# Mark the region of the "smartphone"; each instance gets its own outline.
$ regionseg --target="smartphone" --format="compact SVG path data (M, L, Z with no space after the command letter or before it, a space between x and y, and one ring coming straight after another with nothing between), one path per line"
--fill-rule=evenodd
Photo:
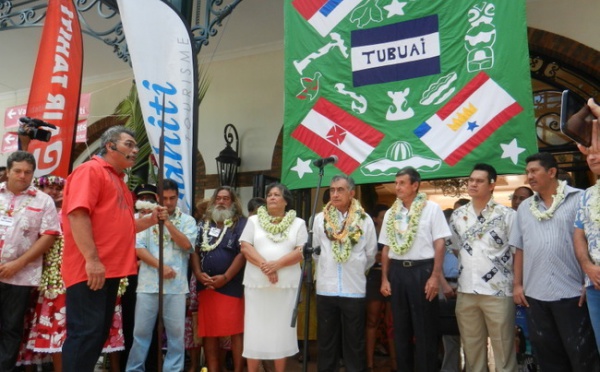
M575 95L568 90L564 90L562 94L561 104L560 127L561 132L576 142L586 147L591 147L592 131L592 122L595 118L587 104L587 101L582 101Z

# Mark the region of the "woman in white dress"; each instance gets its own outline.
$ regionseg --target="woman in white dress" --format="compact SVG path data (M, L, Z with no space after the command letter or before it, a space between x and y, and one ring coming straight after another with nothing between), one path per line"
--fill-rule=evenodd
M243 356L247 358L248 372L257 372L260 360L273 360L277 372L285 371L286 358L298 352L296 329L290 325L301 273L300 262L303 258L302 250L308 236L305 222L296 216L295 210L291 210L292 198L290 191L282 184L275 183L267 186L266 205L259 208L256 215L250 217L240 238L241 251L247 260L243 283L245 287L244 349Z

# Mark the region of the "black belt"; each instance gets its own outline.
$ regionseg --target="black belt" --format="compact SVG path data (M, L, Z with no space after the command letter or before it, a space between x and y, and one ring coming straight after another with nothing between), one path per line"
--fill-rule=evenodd
M459 278L445 278L445 280L449 283L457 283L458 279Z
M392 259L391 261L394 265L399 266L406 268L414 267L428 264L432 264L434 261L434 259L413 260L400 260Z

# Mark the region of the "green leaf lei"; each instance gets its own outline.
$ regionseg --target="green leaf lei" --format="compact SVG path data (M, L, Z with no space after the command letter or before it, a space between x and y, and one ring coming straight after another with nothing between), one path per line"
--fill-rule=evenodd
M545 212L540 212L538 199L540 199L539 193L534 192L534 196L531 200L530 206L530 210L533 215L538 221L547 220L552 218L555 211L565 198L565 193L566 181L559 180L556 194L552 196L553 198L553 202L551 206Z
M277 225L271 221L278 219L277 217L273 217L269 215L267 210L265 206L262 206L257 209L257 214L259 223L262 228L268 233L267 236L270 240L276 243L281 242L287 239L290 228L292 224L296 217L296 210L291 210L287 211L285 215Z
M418 228L423 209L426 206L427 198L425 193L418 193L416 197L412 202L411 207L408 213L409 219L408 226L406 231L402 231L396 225L400 223L402 219L402 217L399 212L402 203L401 199L397 199L391 208L389 217L386 224L386 231L388 238L390 248L398 255L404 255L412 247ZM403 244L398 243L398 238L403 239Z
M366 217L364 210L357 199L352 199L346 220L342 226L339 226L338 209L329 202L324 208L324 226L325 234L331 242L333 256L336 262L341 263L348 261L352 250L352 247L358 243L363 234L361 227L362 222Z
M232 219L226 219L224 222L224 227L220 234L218 238L213 244L209 244L210 239L208 236L208 232L210 228L210 219L205 219L203 226L202 238L201 249L204 252L208 252L214 250L221 242L223 238L226 234L227 229L234 225Z
M61 273L61 268L64 242L64 238L60 235L48 252L44 255L43 264L43 269L40 284L38 288L42 294L50 298L55 298L57 296L66 292L63 279ZM120 279L118 290L118 296L122 296L124 294L129 283L127 277L125 277Z
M60 294L64 294L66 290L64 284L61 273L62 254L64 245L64 240L62 236L59 236L48 252L44 255L42 275L39 287L40 292L49 297L53 298Z

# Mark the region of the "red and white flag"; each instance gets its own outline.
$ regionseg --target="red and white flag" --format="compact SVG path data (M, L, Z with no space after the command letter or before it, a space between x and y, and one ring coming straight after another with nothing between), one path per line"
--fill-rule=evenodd
M449 165L453 166L476 147L486 140L492 133L523 110L520 104L484 72L480 72L457 94L444 106L425 122L416 128L414 132L426 145Z
M27 107L27 117L39 119L57 126L57 130L52 130L52 136L49 142L31 141L26 151L33 153L37 162L35 177L51 174L66 178L70 172L71 162L71 155L77 121L81 87L83 56L83 46L80 25L77 11L72 0L49 0L39 49Z
M308 21L321 36L327 36L359 3L363 0L293 0L292 4L299 14Z
M324 98L320 98L315 105L292 133L292 137L296 139L322 157L336 155L340 160L334 165L349 176L371 153L384 137L384 134L330 102Z

